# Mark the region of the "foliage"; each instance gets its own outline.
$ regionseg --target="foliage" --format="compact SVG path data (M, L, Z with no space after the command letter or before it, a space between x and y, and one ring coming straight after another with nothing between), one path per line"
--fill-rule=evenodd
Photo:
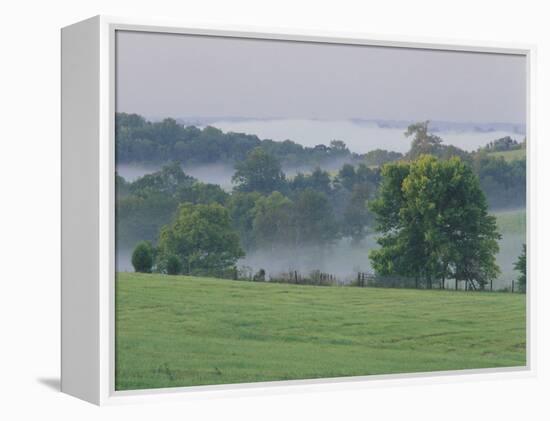
M217 185L199 182L184 173L179 164L175 163L170 163L154 173L143 176L132 182L127 182L121 177L117 175L115 180L117 197L116 204L116 222L117 244L122 248L143 240L155 242L161 227L169 223L177 209L178 205L185 202L201 204L219 203L223 205L229 200L229 194Z
M200 182L195 182L191 185L186 185L180 186L177 190L175 196L179 203L187 202L197 204L209 204L216 203L224 205L228 202L230 195L222 189L219 185Z
M366 153L364 157L365 164L369 166L381 166L386 163L398 160L403 158L403 154L399 153L400 152L389 151L381 149L376 149Z
M355 186L359 184L364 185L374 193L377 189L380 182L380 168L371 168L362 163L354 167L352 164L344 164L336 176L336 183L345 188L351 192Z
M183 186L188 186L192 185L195 179L185 174L178 162L171 162L162 167L160 171L151 174L147 174L139 178L131 184L129 189L130 193L140 197L145 197L151 194L161 193L162 194L175 195L176 191Z
M353 188L352 194L344 213L342 232L345 237L350 237L354 243L357 243L364 238L367 232L367 227L370 221L370 214L367 207L368 200L370 196L370 190L366 184L356 184Z
M144 241L140 241L136 246L132 254L131 260L135 271L145 273L151 273L153 266L154 252L151 243Z
M382 275L394 274L424 279L429 289L435 279L453 278L466 281L481 288L490 280L495 278L500 273L495 261L500 234L496 231L496 219L488 214L486 201L477 179L471 168L456 157L445 161L426 155L410 163L387 164L382 170L383 180L379 198L371 203L371 209L376 215L379 230L383 234L378 241L382 249L372 251L370 255L374 269Z
M314 245L323 246L332 242L339 236L337 226L332 209L326 195L324 193L308 188L297 195L295 199L293 208L295 233L295 243L298 245Z
M415 159L425 154L430 154L438 156L441 149L442 138L429 133L429 121L425 121L409 125L405 134L406 137L413 137L413 138L410 150L407 154L407 159Z
M203 164L223 162L232 164L244 160L253 149L260 147L265 151L287 165L318 165L335 159L352 158L352 154L341 140L333 140L329 146L321 145L312 148L303 146L290 140L278 142L269 139L261 140L256 136L242 133L225 133L218 129L210 126L201 129L191 125L184 125L170 118L157 122L151 122L136 114L117 113L115 119L116 155L118 163L161 163L173 160L186 164Z
M527 281L526 270L527 272L526 263L526 244L523 244L522 251L514 265L514 269L520 272L520 276L518 278L518 282L521 290L525 292Z
M332 189L330 174L326 171L324 171L317 166L311 174L307 174L299 173L293 178L289 184L289 188L294 192L298 191L302 191L306 189L310 189L325 193L329 195Z
M180 258L178 256L174 255L170 255L166 257L165 263L166 273L170 275L176 275L181 273L182 271L182 262Z
M380 239L386 249L390 248L399 258L385 260L385 269L393 273L399 268L408 268L408 276L418 276L422 282L431 282L439 277L454 276L467 277L458 271L453 249L445 245L450 240L441 233L441 225L429 229L415 220L421 214L424 221L439 215L420 212L421 205L416 209L409 205L414 202L409 196L418 195L428 203L433 203L449 217L450 213L434 195L446 182L450 172L439 174L427 184L420 181L409 185L406 197L402 182L423 152L438 158L442 162L459 160L473 172L467 176L477 178L490 208L518 207L526 205L526 169L525 152L508 139L500 139L473 153L442 143L440 138L430 133L428 121L411 125L406 134L412 138L411 149L405 156L392 151L376 150L361 156L351 153L343 141L334 139L329 146L319 145L313 148L305 148L291 141L277 142L237 133L224 133L212 126L201 129L181 124L171 119L153 123L136 115L117 114L117 146L126 145L130 155L117 155L117 162L136 162L137 144L153 145L156 150L144 153L144 162L163 162L175 159L157 171L130 182L115 174L116 196L116 230L117 246L126 249L143 240L156 244L162 227L174 220L178 207L183 204L218 204L228 211L231 229L238 236L240 247L248 252L282 245L289 247L315 246L327 247L340 237L350 238L356 244L374 229L374 210L368 206L380 207L376 217L378 226L388 225L388 235ZM218 185L199 182L181 169L192 162L237 162L234 180L236 185L232 192L225 191ZM468 270L469 276L475 276L481 285L495 273L490 264ZM287 179L282 169L283 162L299 164L302 172ZM322 167L323 160L329 157L344 163L338 171L328 171ZM484 250L489 250L488 256L476 255L475 260L490 261L494 242L489 239ZM508 160L496 155L523 152L520 158ZM157 260L158 270L166 271L166 260ZM395 230L397 220L410 225L399 231ZM491 231L490 225L481 223L477 229ZM395 211L406 204L411 213ZM381 175L385 172L396 178L391 182ZM488 152L508 147L512 149L501 152ZM430 271L430 280L426 278L423 270ZM471 219L476 217L473 211L468 214Z
M236 171L232 179L236 186L236 190L246 192L251 192L256 191L264 194L283 189L285 184L285 176L282 171L280 162L273 156L269 154L259 147L248 154L245 160L236 164L235 167Z
M172 223L163 227L160 232L158 247L159 260L163 262L168 256L175 255L181 260L184 273L189 274L195 273L214 274L219 273L234 265L236 261L244 255L239 243L239 237L232 227L228 210L218 204L208 204L210 205L185 203L180 205Z
M491 152L487 154L491 157L498 158L502 157L505 161L509 162L514 161L518 161L525 160L526 158L526 149L522 148L518 149L510 150L499 152Z
M139 241L144 240L153 242L157 239L160 228L169 222L177 208L178 204L178 200L168 195L159 193L151 193L147 197L143 197L132 195L117 199L115 207L116 217L116 223L115 227L116 231L117 247L129 247Z
M513 150L522 149L522 144L513 139L509 136L505 136L505 137L497 139L488 143L483 149L489 152L499 152Z
M258 247L267 248L274 248L286 244L294 244L294 225L292 219L293 202L279 192L273 192L269 196L259 197L255 203L253 211L254 217L252 226L255 243Z
M260 193L256 192L249 193L241 192L233 192L229 201L228 206L233 227L238 234L242 245L245 250L250 250L254 248L256 244L255 237L253 230L254 219L256 210L256 202L262 197Z
M507 161L501 156L492 156L483 151L475 154L473 159L472 166L479 178L481 187L487 196L487 199L491 207L497 208L525 206L526 202L526 159Z

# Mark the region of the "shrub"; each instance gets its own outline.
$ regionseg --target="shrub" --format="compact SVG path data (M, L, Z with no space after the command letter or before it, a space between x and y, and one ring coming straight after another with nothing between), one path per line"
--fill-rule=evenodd
M170 255L166 260L166 270L167 274L172 275L176 275L181 273L182 269L182 262L180 258L179 258L175 255Z
M153 254L154 254L152 245L149 242L143 241L136 245L132 255L132 264L136 272L147 273L151 273L153 265Z

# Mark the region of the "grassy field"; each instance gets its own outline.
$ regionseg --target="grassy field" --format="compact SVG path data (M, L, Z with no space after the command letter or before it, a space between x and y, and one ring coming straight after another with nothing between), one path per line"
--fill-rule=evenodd
M524 149L518 149L514 150L505 151L497 152L493 152L489 153L490 156L497 157L502 157L507 161L520 160L525 158L526 156L526 150Z
M510 234L522 234L524 237L526 233L526 209L522 207L522 209L504 210L499 211L493 214L497 217L497 223L499 232L503 235Z
M520 294L339 287L319 287L246 282L191 277L118 273L116 284L116 390L231 383L461 369L520 366L525 365L525 296Z

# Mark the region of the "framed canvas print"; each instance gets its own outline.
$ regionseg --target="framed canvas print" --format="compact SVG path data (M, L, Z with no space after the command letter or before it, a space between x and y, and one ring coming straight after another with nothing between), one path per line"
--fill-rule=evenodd
M529 315L533 280L528 273L530 208L529 187L531 141L530 99L532 47L442 43L314 33L255 32L244 28L207 28L97 17L62 29L62 391L98 404L196 394L220 393L355 382L359 386L372 379L395 381L411 377L512 375L531 371Z

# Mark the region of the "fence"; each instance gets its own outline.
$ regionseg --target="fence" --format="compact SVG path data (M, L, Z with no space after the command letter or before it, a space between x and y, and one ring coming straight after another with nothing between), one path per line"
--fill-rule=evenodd
M233 279L261 282L286 283L300 285L329 286L343 286L362 287L426 289L441 289L469 291L493 291L519 293L523 292L516 280L512 280L508 286L496 288L492 280L483 286L475 282L471 281L444 279L446 280L435 280L431 283L431 287L423 280L405 277L389 276L380 276L367 272L358 272L354 279L346 278L318 270L311 271L306 275L297 270L291 270L267 276L266 272L262 269L255 273L249 268L245 271L241 270L232 272Z

